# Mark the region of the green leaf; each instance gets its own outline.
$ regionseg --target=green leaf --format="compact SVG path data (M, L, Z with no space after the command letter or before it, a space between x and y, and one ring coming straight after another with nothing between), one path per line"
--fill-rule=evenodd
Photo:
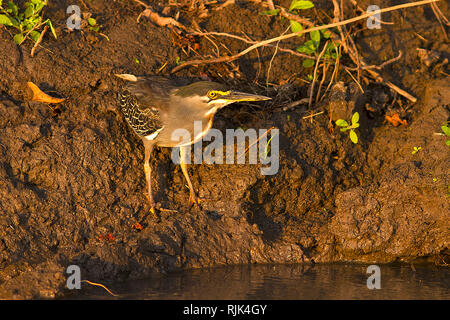
M322 31L321 29L322 36L326 39L327 39L331 36L331 32L327 29L323 29Z
M12 26L13 24L11 20L7 15L1 14L0 15L0 24L2 24L8 26Z
M43 4L45 3L40 3L36 5L35 8L35 12L36 14L40 12L46 4L47 3Z
M296 50L301 53L310 54L314 53L316 51L304 45L301 46L299 46Z
M19 28L20 24L18 20L12 17L9 17L11 21L13 26L17 28Z
M298 22L293 20L290 20L291 31L294 33L298 32L303 30L303 26ZM301 36L300 34L299 36Z
M97 24L96 20L93 18L89 18L88 21L89 25L94 26Z
M352 124L355 124L359 122L359 113L357 112L355 112L352 117L351 122L352 120Z
M27 18L31 17L34 13L34 7L32 6L28 6L25 11L24 14L25 18Z
M20 44L23 40L24 38L23 34L19 33L15 35L13 39L16 44Z
M304 68L310 68L314 66L315 62L314 60L310 59L305 59L302 64Z
M37 42L41 35L41 33L36 31L31 31L29 35L31 39L35 42Z
M350 130L349 136L351 140L354 144L357 144L358 142L358 138L356 132L354 130Z
M316 43L312 40L307 40L309 41L306 41L304 45L312 50L314 51L312 52L316 52L317 51L317 47Z
M336 119L336 125L341 127L345 127L349 126L348 122L346 120L342 119L338 119L337 121Z
M450 136L450 127L446 126L441 126L442 131L448 136Z
M302 10L308 9L314 7L314 4L310 1L297 0L293 0L290 5L289 10L290 11L297 9Z
M446 143L447 146L450 146L450 140L447 140Z
M13 1L8 1L8 6L11 11L11 14L12 12L13 16L17 16L18 14L18 9L17 5L12 2Z
M258 14L262 15L278 15L278 13L282 10L278 9L274 9L276 10L269 10L263 11Z
M334 43L332 42L328 42L327 47L327 49L325 50L329 51L336 50L336 47Z
M95 32L98 32L99 30L99 26L97 25L93 26L91 26L90 29Z
M311 40L315 42L316 46L320 43L321 36L320 35L320 31L316 30L311 32L310 33Z
M345 132L350 129L347 127L343 127L345 128L340 128L341 133L342 132Z
M50 20L47 20L47 24L50 28L53 35L56 40L57 38L56 32Z

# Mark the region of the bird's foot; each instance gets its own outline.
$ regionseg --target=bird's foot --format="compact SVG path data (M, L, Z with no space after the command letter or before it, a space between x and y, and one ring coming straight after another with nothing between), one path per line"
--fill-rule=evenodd
M200 210L202 209L200 205L202 203L208 201L212 201L212 199L205 198L199 197L194 193L190 193L188 205L189 208L193 208L192 207L195 203Z
M159 203L155 203L153 200L153 198L150 194L150 197L146 192L145 195L147 199L149 202L150 207L149 211L155 216L157 211L162 212L174 213L178 212L177 210L169 209L168 209L161 207Z

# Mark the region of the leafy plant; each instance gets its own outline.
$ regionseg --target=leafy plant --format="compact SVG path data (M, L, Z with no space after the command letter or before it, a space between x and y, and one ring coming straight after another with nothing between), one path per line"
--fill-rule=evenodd
M295 49L299 52L309 55L318 55L318 50L320 45L321 39L330 39L331 33L326 29L321 30L311 31L309 34L310 39ZM298 10L303 10L313 8L314 4L310 1L296 0L292 0L289 11ZM329 42L325 51L322 58L329 59L336 59L337 56L336 51L336 46L331 42ZM290 19L291 29L292 32L298 32L303 30L303 26L298 22ZM303 62L303 67L307 68L314 67L315 61L311 59L305 59Z
M47 0L33 0L25 2L23 12L19 12L19 7L12 1L8 1L5 7L3 7L3 0L0 0L0 23L6 26L15 28L17 31L13 38L16 44L22 44L27 38L31 39L35 42L37 42L41 36L40 28L45 25L46 25L50 28L56 40L57 36L50 19L44 20L42 14L41 15L43 9L47 4Z
M103 33L99 32L102 26L98 24L95 18L90 17L87 19L89 30L90 30L104 37L109 41L109 37Z
M441 126L442 131L444 132L447 137L450 137L450 127L448 126ZM446 140L446 145L449 146L450 146L450 139L448 140Z
M322 30L318 30L309 32L309 39L303 44L297 47L298 52L308 55L315 55L317 58L321 40L322 39L329 39L331 35L330 31L326 29ZM288 10L292 14L298 14L300 10L305 10L313 8L315 4L311 1L303 0L292 0ZM322 57L325 59L331 59L335 60L337 56L337 49L333 42L329 42ZM297 21L293 19L289 20L292 33L298 32L303 30L303 25ZM267 10L259 13L262 15L277 16L281 11L279 8L274 10ZM304 68L312 68L315 64L315 60L311 59L305 59L302 63Z
M336 120L336 125L340 127L340 131L343 132L349 131L349 136L351 141L355 144L358 142L358 137L354 129L358 128L360 126L359 123L359 113L355 112L352 117L351 122L351 126L346 120L340 119Z
M412 153L411 154L413 155L420 151L422 149L419 145L419 147L414 146L413 149Z
M100 27L100 25L98 25L96 19L89 17L91 18L88 18L89 29L92 31L97 32L99 31Z
M299 46L296 50L301 53L318 56L318 50L320 46L320 42L322 38L327 39L332 35L328 30L324 29L319 31L313 31L309 33L311 39L307 41L304 44ZM328 42L324 53L322 57L326 59L336 59L337 55L337 49L333 42ZM315 61L311 59L305 59L303 62L303 67L307 68L314 67Z

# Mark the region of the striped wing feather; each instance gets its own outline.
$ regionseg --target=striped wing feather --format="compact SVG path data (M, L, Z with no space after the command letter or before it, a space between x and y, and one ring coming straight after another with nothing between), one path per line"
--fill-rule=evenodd
M170 98L170 93L175 87L172 81L166 78L160 77L138 77L136 82L128 83L123 89L119 97L121 109L129 125L141 137L150 136L162 128L161 117L161 113L166 111Z

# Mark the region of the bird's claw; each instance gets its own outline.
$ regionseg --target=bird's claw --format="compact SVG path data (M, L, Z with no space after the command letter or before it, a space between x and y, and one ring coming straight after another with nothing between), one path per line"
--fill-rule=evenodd
M211 199L199 197L194 193L191 193L189 197L189 200L188 205L191 209L194 204L197 205L198 208L201 209L201 203L208 201L211 201Z
M175 210L163 208L158 204L157 206L153 200L153 198L146 193L145 194L149 202L150 207L149 212L156 216L156 214L157 211L162 212L171 212L175 213L179 211Z

